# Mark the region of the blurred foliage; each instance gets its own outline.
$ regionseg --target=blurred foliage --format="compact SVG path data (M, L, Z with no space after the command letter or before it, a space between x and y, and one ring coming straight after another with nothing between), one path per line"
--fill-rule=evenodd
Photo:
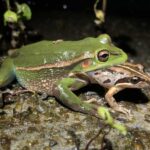
M10 48L15 48L19 47L23 44L27 37L26 30L26 28L25 21L29 21L32 17L32 12L28 4L24 3L19 4L16 0L14 1L6 0L4 1L6 5L6 10L3 14L3 19L4 25L3 29L5 29L6 27L5 33L4 31L1 35L1 39L5 39L7 42L7 38L8 40L9 38ZM2 38L3 37L5 38Z
M96 18L94 21L97 26L101 26L105 21L105 16L106 10L107 0L96 0L94 4L94 11ZM102 9L98 8L98 5L101 1L101 8Z

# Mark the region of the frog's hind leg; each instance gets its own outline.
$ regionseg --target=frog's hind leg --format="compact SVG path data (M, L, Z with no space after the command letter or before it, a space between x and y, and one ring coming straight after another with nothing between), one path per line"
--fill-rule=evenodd
M6 59L5 59L0 68L0 87L3 87L7 85L12 82L15 77L13 69L13 66L12 59L8 58Z
M86 102L82 100L71 91L76 89L78 89L85 86L86 84L87 86L87 82L85 80L81 80L76 78L65 78L60 81L59 82L54 92L55 93L54 96L58 98L62 103L72 109L72 110L80 112L85 113L98 117L97 113L97 109L96 105L89 103Z

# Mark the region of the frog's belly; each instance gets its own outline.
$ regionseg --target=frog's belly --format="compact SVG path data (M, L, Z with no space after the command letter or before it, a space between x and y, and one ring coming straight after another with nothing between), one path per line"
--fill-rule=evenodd
M41 69L43 70L35 71L19 70L16 71L16 77L18 81L22 86L31 91L34 91L42 93L46 93L50 95L53 95L53 91L56 86L58 80L59 80L67 75L66 71L62 69L55 69L55 71L51 69Z

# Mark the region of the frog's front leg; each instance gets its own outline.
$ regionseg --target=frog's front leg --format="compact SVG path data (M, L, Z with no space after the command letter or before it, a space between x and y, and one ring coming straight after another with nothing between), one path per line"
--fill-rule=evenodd
M131 116L130 112L131 111L127 109L122 106L116 102L115 98L113 96L119 92L120 91L121 91L126 88L123 83L123 85L120 84L120 85L115 86L110 88L107 92L105 96L105 98L108 103L113 110L120 112L128 116L129 118Z
M78 112L86 113L92 115L97 116L97 109L96 105L88 103L86 103L86 102L82 100L73 93L72 90L76 90L82 87L83 87L88 84L88 82L84 80L76 78L66 78L62 79L62 80L58 82L57 86L54 92L54 94L62 103L70 108L75 111L80 111Z

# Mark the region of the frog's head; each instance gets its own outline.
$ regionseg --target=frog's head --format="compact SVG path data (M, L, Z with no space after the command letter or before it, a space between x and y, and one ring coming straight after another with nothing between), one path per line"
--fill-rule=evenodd
M125 52L121 49L117 47L113 44L112 44L110 36L106 34L103 34L96 38L99 43L98 48L97 46L96 50L91 50L84 52L84 60L83 58L80 64L80 71L86 72L88 71L92 71L94 70L107 68L112 66L124 63L127 59L127 56Z
M138 64L125 63L121 65L118 65L119 68L118 71L119 72L125 75L124 76L124 77L119 79L115 84L117 85L121 85L120 84L125 87L130 88L142 88L149 87L150 85L150 76L146 73L144 72L143 67L142 65ZM112 68L114 69L112 70L117 71L117 67L116 66Z

